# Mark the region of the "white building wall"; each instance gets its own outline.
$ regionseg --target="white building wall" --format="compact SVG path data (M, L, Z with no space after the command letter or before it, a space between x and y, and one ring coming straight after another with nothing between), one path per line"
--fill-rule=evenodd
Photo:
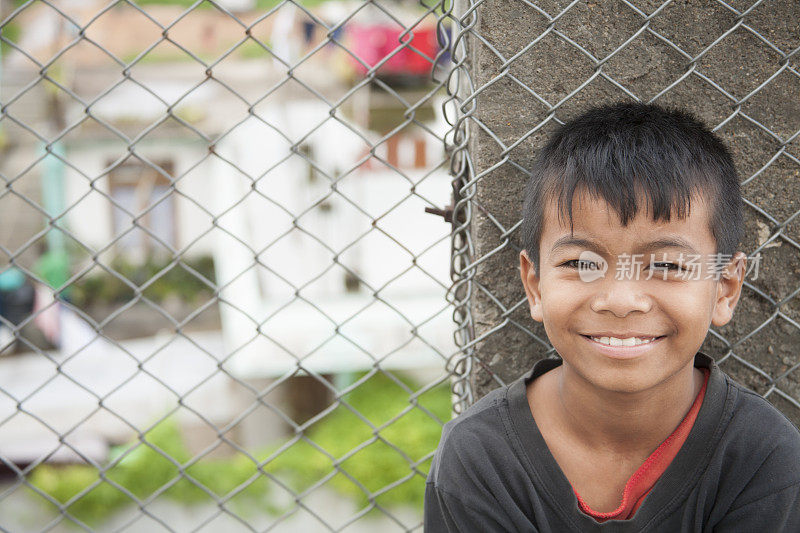
M226 350L237 354L229 361L234 371L246 376L274 376L297 366L296 356L308 356L303 364L320 372L370 368L378 357L390 357L381 366L441 366L441 357L410 333L414 327L428 328L426 338L444 353L452 353L452 320L444 297L449 283L449 226L441 218L424 212L425 206L446 204L450 198L450 184L441 141L426 133L418 133L426 142L427 162L424 169L414 169L414 138L403 138L398 147L399 172L375 161L358 166L379 136L368 131L369 143L329 115L330 108L322 101L295 101L270 108L242 123L214 147L220 157L209 157L197 164L208 152L205 143L180 141L136 144L136 152L152 161L171 160L177 180L176 189L202 206L176 195L177 245L189 257L212 252L222 293L220 303ZM70 227L82 241L97 249L109 244L113 227L108 197L90 188L89 180L72 170L67 172L67 202L74 205L67 216ZM116 143L67 147L69 160L91 178L99 177L109 163L125 153L126 147ZM315 180L309 181L309 161L289 150L293 142L306 148L319 169ZM345 281L347 268L364 281L357 292L346 292ZM108 181L105 177L94 182L97 189L108 195ZM387 158L385 143L376 150L376 156ZM441 117L432 130L445 130ZM423 180L437 162L442 165ZM102 260L110 261L114 253L110 250Z
M381 367L441 366L441 357L418 339L411 339L411 329L418 325L429 329L425 336L444 353L452 353L452 320L444 297L449 283L449 227L441 218L423 212L428 203L411 193L412 185L420 181L428 170L401 169L408 179L378 163L353 170L369 145L346 127L328 117L329 108L322 102L300 101L264 113L261 118L285 134L288 140L258 119L249 119L220 144L218 151L238 163L240 170L258 179L254 193L219 221L220 226L239 240L251 244L262 264L253 270L253 254L229 235L222 235L216 256L220 284L227 286L222 297L236 306L221 305L226 344L239 351L230 361L236 374L252 377L280 374L298 366L295 356L304 357L302 368L323 372L370 368L377 357L390 356ZM215 171L218 201L230 205L247 192L248 184L229 165L219 164ZM440 206L450 199L450 179L444 164L415 187L416 192ZM313 183L308 181L308 162L296 154L288 157L290 144L302 141L312 150L310 156L322 172ZM365 283L357 293L346 293L344 281L345 269L332 261L336 260L357 274ZM445 162L441 142L426 134L428 161ZM400 164L413 162L413 140L398 147ZM331 193L331 178L342 177L334 187L348 197ZM430 275L412 266L413 257ZM254 321L264 335L254 338ZM329 211L319 209L320 201L329 203ZM320 123L311 135L301 136Z

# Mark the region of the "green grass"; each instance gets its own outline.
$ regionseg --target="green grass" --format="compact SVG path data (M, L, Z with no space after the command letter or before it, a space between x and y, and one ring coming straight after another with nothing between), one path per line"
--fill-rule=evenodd
M232 498L228 506L244 516L255 508L277 513L286 511L275 504L275 483L262 473L251 458L241 453L225 459L203 459L184 469L195 483L181 476L181 468L193 459L175 421L170 418L158 424L144 436L147 446L137 441L116 449L102 479L95 468L87 465L56 466L40 464L28 478L31 484L67 508L68 514L90 525L96 525L133 501L126 493L139 500L144 500L178 478L160 497L185 505L214 502L214 498ZM301 439L268 463L263 464L279 447L275 446L253 454L265 471L279 478L297 492L303 491L335 472L325 485L352 499L361 507L369 502L361 486L372 493L382 491L376 498L378 505L389 506L404 504L422 509L425 477L430 466L430 458L422 460L436 448L441 432L441 425L419 409L412 409L378 432L379 441L370 425L341 405L310 429L305 436L317 446ZM376 374L342 399L377 428L391 421L410 405L408 393L383 374ZM449 418L451 397L446 383L420 396L417 402L444 422ZM402 379L414 391L420 387L407 379ZM339 462L339 472L328 454ZM386 487L408 477L390 490ZM361 446L359 451L341 459Z
M441 425L419 409L413 409L378 432L382 440L376 439L371 428L347 407L340 406L309 431L309 438L335 458L341 458L364 443L370 443L340 463L340 468L372 493L410 475L413 463L420 462L416 467L419 472L411 479L379 495L376 500L381 505L408 504L421 508L424 494L424 477L428 472L430 459L419 462L436 448L441 432ZM384 375L377 374L343 399L376 427L385 424L409 406L408 393ZM333 465L330 459L311 445L303 442L294 446L275 460L270 466L294 473L294 489L303 490L332 471ZM449 390L446 383L419 397L419 404L444 421L449 420L450 404ZM337 473L329 482L334 489L353 498L362 506L368 503L367 496L359 486L343 473ZM401 449L408 459L391 446ZM416 386L405 380L415 391Z
M174 420L168 419L153 428L144 438L151 445L131 444L131 451L113 466L106 471L102 482L96 469L85 465L72 465L63 467L46 465L36 467L30 478L31 484L49 495L61 504L67 504L69 514L84 522L96 524L132 502L133 498L144 500L180 475L179 465L187 463L191 458ZM224 496L253 476L257 471L256 465L243 454L230 459L201 461L187 468L186 472L196 483L184 477L164 491L164 497L179 503L190 504L211 501L210 492L218 496ZM262 478L247 487L240 495L253 501L262 500L268 491L266 478ZM207 490L200 488L198 484L202 484Z

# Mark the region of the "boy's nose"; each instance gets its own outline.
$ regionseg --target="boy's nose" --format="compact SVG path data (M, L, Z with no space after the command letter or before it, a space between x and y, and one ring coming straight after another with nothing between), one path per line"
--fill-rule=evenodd
M591 302L592 310L599 313L606 311L611 312L616 316L622 318L635 311L644 313L649 312L652 307L652 299L643 289L642 285L637 280L617 279L610 277L597 281L597 292Z

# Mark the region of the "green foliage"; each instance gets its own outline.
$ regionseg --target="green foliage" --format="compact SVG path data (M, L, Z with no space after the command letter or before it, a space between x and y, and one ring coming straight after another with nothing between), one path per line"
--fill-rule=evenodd
M143 264L135 264L119 257L114 259L110 267L117 275L104 271L88 276L84 276L70 286L70 299L78 307L89 306L100 303L106 304L127 302L136 295L130 284L141 287L162 271L171 261L167 259L150 258ZM211 295L212 291L209 285L178 263L162 275L142 292L144 296L158 303L162 302L173 294L182 300L193 303ZM213 259L208 255L197 259L185 259L181 261L214 284L215 280ZM120 276L129 282L123 281Z
M21 32L21 25L15 21L12 21L7 23L0 28L0 34L4 38L14 43L18 43ZM3 41L4 42L0 42L0 54L4 56L11 52L12 48L9 44ZM19 6L15 6L15 8Z
M192 458L175 421L171 418L159 423L144 435L143 440L115 449L102 480L96 468L86 465L59 466L39 465L28 478L32 485L66 506L68 514L88 524L96 524L133 501L125 492L140 500L149 499L155 492L163 493L163 497L182 504L209 503L214 498L230 498L234 511L243 515L256 509L283 512L270 497L272 480L263 473L267 472L286 482L296 491L303 491L334 471L334 462L318 446L340 462L339 468L348 474L336 473L325 485L365 506L369 502L363 488L374 493L407 477L411 478L376 496L377 503L384 506L407 504L422 508L425 478L431 459L422 460L436 448L441 432L441 424L419 409L414 407L395 421L391 421L409 407L409 393L385 375L377 373L341 399L376 427L390 424L377 431L342 404L306 432L307 440L300 440L260 469L253 459L242 453L223 459L203 459L183 468ZM444 383L420 396L417 403L443 421L449 419L450 399L448 385ZM274 446L255 455L260 465L272 456L278 448ZM404 378L404 383L414 392L420 387ZM345 459L341 458L365 443L369 443ZM399 450L375 438L376 433ZM183 470L194 482L182 475Z
M48 494L61 504L67 504L67 512L79 520L91 524L96 524L133 501L126 491L139 500L145 500L170 483L163 493L164 497L179 503L192 504L211 501L211 494L222 498L253 477L258 470L254 461L242 453L231 458L200 461L184 469L187 476L194 480L181 476L181 467L192 459L174 419L166 419L144 435L144 443L138 442L122 449L117 449L112 455L111 467L107 469L102 483L97 469L86 465L57 466L41 465L34 470L29 480L32 485ZM268 480L262 476L242 490L237 497L237 504L263 500L268 492Z
M71 503L68 508L70 514L81 520L100 520L130 500L124 494L110 485L100 481L97 470L83 465L75 465L60 467L46 465L37 467L34 471L29 480L33 486L49 495L61 504ZM79 494L78 498L72 501Z
M376 431L344 405L339 406L307 432L308 438L338 460L365 442L373 441L340 463L339 468L349 474L337 473L329 482L331 487L355 499L362 507L368 503L367 495L358 484L373 493L409 476L416 462L418 471L413 477L377 496L376 500L380 505L409 504L421 509L424 495L424 482L431 459L421 460L436 448L441 434L442 425L421 410L415 407L384 428ZM341 399L377 428L388 422L410 407L408 393L388 377L379 372ZM331 460L314 446L304 441L293 446L269 464L269 469L284 470L292 473L294 489L303 490L330 473L334 468ZM442 421L448 420L451 408L448 384L443 384L419 396L418 403ZM409 380L402 379L413 392L420 388Z

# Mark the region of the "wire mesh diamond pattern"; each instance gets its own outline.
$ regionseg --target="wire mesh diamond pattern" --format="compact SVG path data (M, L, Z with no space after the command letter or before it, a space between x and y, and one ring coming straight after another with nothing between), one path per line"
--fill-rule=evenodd
M759 279L748 280L733 324L712 330L703 348L731 375L773 402L797 424L800 419L798 340L798 140L796 2L498 1L172 0L168 2L5 0L1 20L0 174L6 185L0 197L0 296L0 461L0 530L45 531L73 529L123 531L418 530L425 475L443 423L492 388L510 381L535 355L553 354L542 328L530 322L515 270L519 213L491 192L521 186L535 150L549 129L589 103L624 98L683 105L697 112L734 150L747 207L744 252L761 255Z
M478 396L513 379L535 358L556 354L541 327L530 320L524 294L504 280L520 275L513 269L521 249L515 233L520 224L518 209L508 210L508 200L520 194L533 157L549 131L587 107L600 102L634 100L687 108L706 122L731 148L740 174L745 205L745 237L739 248L749 256L750 268L733 322L721 328L712 328L701 350L713 356L726 372L773 403L800 426L800 365L795 352L799 335L797 311L798 277L797 188L800 112L797 107L799 39L791 27L799 16L796 2L667 2L517 1L502 3L485 0L466 2L460 24L464 31L453 40L466 42L472 64L464 65L462 75L470 85L460 94L461 122L471 138L456 214L473 235L454 258L465 293L473 297L465 352L469 353L471 395ZM528 352L521 360L508 354Z
M452 195L454 84L451 38L457 21L448 2L392 1L201 1L129 2L11 0L3 3L0 137L3 217L0 327L0 461L0 530L217 531L419 529L425 477L442 425L452 414L451 380L463 384L466 375L445 370L464 357L454 340L450 224L437 214Z

